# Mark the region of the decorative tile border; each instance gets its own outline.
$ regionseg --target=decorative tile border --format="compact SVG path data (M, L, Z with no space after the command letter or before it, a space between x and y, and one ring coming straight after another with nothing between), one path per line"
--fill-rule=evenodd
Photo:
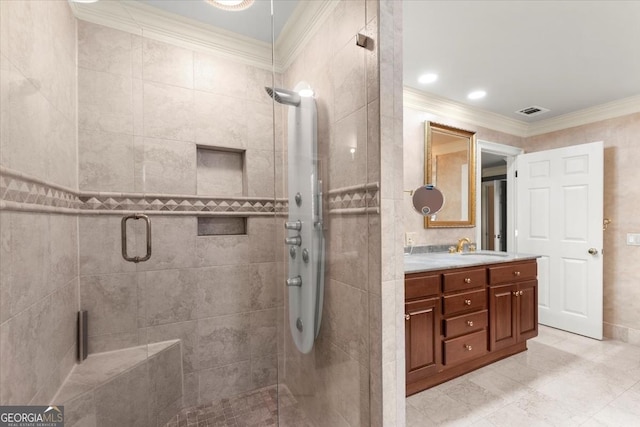
M0 167L0 209L5 210L43 212L67 214L112 215L121 215L132 211L163 215L234 216L263 216L283 213L287 211L287 200L255 197L218 197L187 195L150 194L136 193L84 192L71 189L5 168Z
M329 214L352 214L375 213L379 213L379 183L375 182L365 184L335 189L327 192L328 196Z
M16 204L46 206L53 208L74 209L78 209L82 203L78 197L77 192L72 189L61 186L40 180L36 178L0 167L0 201Z
M174 195L121 194L90 193L81 193L80 197L81 203L80 210L87 211L150 211L163 212L220 213L267 214L286 210L286 200L277 200L262 198L229 198Z
M0 210L6 210L88 215L122 215L133 211L161 215L235 216L253 216L282 215L288 212L288 199L276 199L256 197L219 197L188 195L100 192L82 192L8 169L0 166ZM335 189L327 191L329 214L335 215L379 213L379 183L371 183Z

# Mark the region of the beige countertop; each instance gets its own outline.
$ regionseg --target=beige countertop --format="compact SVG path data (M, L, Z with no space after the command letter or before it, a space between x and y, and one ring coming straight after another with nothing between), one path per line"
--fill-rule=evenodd
M478 252L452 253L433 253L405 254L404 259L404 268L405 274L436 270L451 269L463 267L504 263L508 262L535 259L540 255L491 251L476 251Z

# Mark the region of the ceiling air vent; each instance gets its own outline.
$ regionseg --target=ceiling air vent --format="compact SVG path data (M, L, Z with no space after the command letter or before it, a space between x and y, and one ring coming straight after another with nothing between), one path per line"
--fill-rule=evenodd
M549 109L537 106L530 106L516 111L516 113L522 115L530 117L540 115L550 111Z

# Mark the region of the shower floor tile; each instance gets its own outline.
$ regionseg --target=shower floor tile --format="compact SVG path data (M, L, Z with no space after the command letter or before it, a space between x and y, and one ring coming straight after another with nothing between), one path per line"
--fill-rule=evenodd
M164 426L166 427L265 427L278 426L278 388L274 385L233 397L210 402L197 406L183 409ZM295 400L286 387L281 386L280 391L281 405L288 406L295 406ZM295 425L307 425L306 420L299 419L300 423L296 422Z

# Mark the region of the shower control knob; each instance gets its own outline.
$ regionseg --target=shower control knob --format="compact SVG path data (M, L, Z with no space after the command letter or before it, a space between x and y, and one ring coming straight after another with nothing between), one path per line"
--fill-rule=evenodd
M301 237L299 236L295 236L293 237L286 237L285 240L285 244L294 246L300 246L301 244Z
M295 276L297 277L289 278L286 280L286 284L288 287L295 286L300 287L302 283L302 280L300 276Z
M301 230L302 226L302 225L301 221L297 220L298 221L289 221L285 222L285 229L292 230Z

